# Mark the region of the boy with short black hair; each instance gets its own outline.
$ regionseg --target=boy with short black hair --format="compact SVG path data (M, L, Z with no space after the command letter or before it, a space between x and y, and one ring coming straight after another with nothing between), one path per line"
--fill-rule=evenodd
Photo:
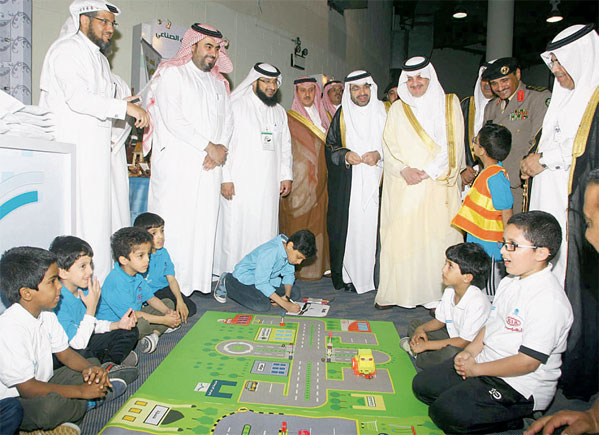
M316 243L314 234L307 230L300 230L288 238L282 234L256 248L242 259L235 267L233 273L226 273L221 276L214 291L214 298L221 303L225 303L228 297L252 311L265 312L270 309L271 303L279 306L288 312L300 312L300 306L292 301L300 299L299 289L293 287L295 280L295 266L316 254Z
M120 370L119 364L130 367L136 367L138 359L133 349L139 341L135 315L129 310L116 322L95 319L96 310L101 294L101 289L97 278L93 277L93 250L87 242L75 236L57 236L51 244L50 251L56 254L60 281L62 285L60 301L54 310L68 337L70 346L81 353L85 357L97 357L109 371ZM130 384L137 376L137 370L133 369L125 380Z
M167 298L171 300L175 303L175 310L180 316L183 322L186 323L188 316L193 316L197 311L195 303L188 297L182 294L177 280L175 276L175 270L174 265L167 250L164 246L165 240L164 228L165 224L164 220L157 214L147 212L141 214L135 219L134 226L145 230L152 235L153 239L152 250L149 267L145 277L155 296L162 299Z
M97 365L96 359L87 360L69 347L66 335L52 310L59 301L61 285L59 281L55 254L40 248L18 247L6 251L0 260L0 280L4 294L12 305L0 316L0 399L17 397L24 411L20 429L24 431L51 430L59 426L62 433L81 433L74 423L82 419L86 411L125 392L127 384L121 379L113 378L109 381L107 372ZM54 371L52 361L53 353L64 366Z
M415 357L415 364L422 369L430 367L452 358L474 339L487 320L491 307L487 297L479 289L484 288L489 271L490 259L483 249L479 245L472 243L462 243L446 248L446 262L442 270L443 282L447 287L435 312L435 318L425 323L420 320L413 320L408 326L408 337L401 338L400 343L402 348Z
M561 354L566 350L567 338L573 319L571 306L560 284L551 271L550 261L558 251L561 243L561 227L553 216L540 210L514 215L505 228L501 251L509 276L501 280L488 320L475 339L452 360L420 372L413 380L413 390L417 398L430 405L429 415L439 428L448 433L488 433L522 428L522 418L535 411L547 408L555 393L560 372Z
M180 326L180 316L173 310L174 306L171 300L165 299L161 300L155 296L142 275L147 271L149 264L149 258L152 246L152 236L141 228L127 227L121 229L114 233L111 239L111 244L115 266L105 280L99 305L97 311L98 319L113 321L117 321L131 309L135 315L141 341L141 350L145 353L152 353L156 348L160 334L171 332Z

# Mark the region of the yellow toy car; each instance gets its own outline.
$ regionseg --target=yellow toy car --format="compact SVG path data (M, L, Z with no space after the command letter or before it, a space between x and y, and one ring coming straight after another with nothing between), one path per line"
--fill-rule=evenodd
M376 369L374 360L371 349L359 349L357 354L353 357L352 362L352 368L355 374L370 379L375 375Z

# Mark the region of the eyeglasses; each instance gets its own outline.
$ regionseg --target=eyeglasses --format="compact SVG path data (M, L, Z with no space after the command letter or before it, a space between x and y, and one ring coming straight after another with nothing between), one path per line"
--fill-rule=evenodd
M258 78L258 81L265 84L276 85L278 86L278 79L276 78L268 79L262 78Z
M476 136L474 137L473 137L471 141L472 141L473 144L480 145L478 141L478 137Z
M497 242L497 244L500 249L504 247L505 247L506 251L511 252L515 251L518 248L524 248L537 249L538 247L539 246L525 245L521 245L514 242L510 242L501 241Z
M115 21L112 21L104 18L92 17L92 18L102 22L104 27L111 25L113 29L116 29L118 25L119 24Z

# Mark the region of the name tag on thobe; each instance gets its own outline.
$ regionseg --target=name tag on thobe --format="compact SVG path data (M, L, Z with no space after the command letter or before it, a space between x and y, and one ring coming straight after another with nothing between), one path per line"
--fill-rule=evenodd
M262 132L261 135L263 150L270 151L274 151L275 147L274 144L274 140L273 133L266 131L268 132Z

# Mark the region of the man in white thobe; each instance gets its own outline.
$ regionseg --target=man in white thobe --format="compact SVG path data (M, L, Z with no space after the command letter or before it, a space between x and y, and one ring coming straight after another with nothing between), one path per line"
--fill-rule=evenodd
M571 42L553 48L551 43L541 56L556 78L551 101L544 119L542 133L537 152L528 155L521 163L521 170L525 176L533 176L533 185L531 195L530 210L544 210L555 216L562 228L562 245L556 257L552 260L554 273L562 285L564 285L568 252L567 237L569 232L567 222L569 203L568 196L572 181L578 182L582 180L571 180L571 167L573 159L573 145L585 111L599 83L599 37L596 31L591 29ZM580 31L585 26L575 25L565 30L556 36L555 41L567 38Z
M70 6L70 17L63 26L58 40L52 44L45 57L40 78L40 105L53 111L56 116L56 141L76 144L76 178L73 182L76 194L75 207L75 234L88 242L94 250L95 275L102 281L111 269L110 237L112 232L111 217L111 124L113 119L124 119L126 115L134 116L136 127L145 127L149 121L147 113L136 105L115 97L115 86L111 75L109 63L104 54L109 47L116 26L115 17L119 12L117 7L107 2L94 0L76 0Z
M160 64L152 79L147 99L148 107L154 123L151 139L153 150L151 159L152 167L148 205L148 210L161 216L165 222L165 246L168 250L175 266L176 276L182 293L188 296L195 290L210 294L218 211L222 177L222 165L226 158L227 148L232 132L233 122L228 93L228 83L222 73L232 72L232 64L227 56L222 35L218 30L206 25L194 24L185 34L180 48L175 57ZM143 143L147 147L147 136Z
M379 187L382 174L383 131L386 119L386 112L384 104L376 98L377 86L368 72L359 70L353 72L346 77L341 107L334 116L327 137L327 153L329 201L328 226L330 237L331 266L334 285L340 274L346 290L364 293L375 289L374 280L377 240L379 200Z
M245 80L231 93L231 109L233 113L234 127L226 163L223 166L223 174L214 263L214 274L219 275L225 272L232 272L236 264L247 254L260 245L276 237L279 229L279 196L285 196L290 192L293 174L291 144L286 111L278 102L278 90L282 80L280 71L275 67L266 63L257 63L250 71Z

